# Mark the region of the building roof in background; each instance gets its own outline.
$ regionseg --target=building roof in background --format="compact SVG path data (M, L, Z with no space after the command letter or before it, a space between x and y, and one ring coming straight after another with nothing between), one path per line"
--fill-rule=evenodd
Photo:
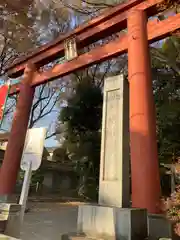
M0 133L0 142L7 142L9 137L9 132L4 132L6 133Z
M57 146L55 147L46 147L46 149L49 153L53 153L58 147Z

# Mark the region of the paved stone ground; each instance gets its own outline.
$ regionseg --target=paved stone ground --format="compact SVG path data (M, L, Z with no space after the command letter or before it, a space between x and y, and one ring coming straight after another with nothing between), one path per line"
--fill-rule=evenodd
M36 203L35 205L30 207L32 209L27 213L25 214L24 225L22 230L22 234L21 239L24 240L59 240L61 239L61 235L68 232L75 232L76 230L77 218L77 212L78 208L76 203L75 205L69 204L47 203Z

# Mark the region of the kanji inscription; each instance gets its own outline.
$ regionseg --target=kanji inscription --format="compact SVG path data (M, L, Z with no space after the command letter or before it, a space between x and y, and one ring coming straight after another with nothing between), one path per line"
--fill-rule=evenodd
M117 170L118 152L118 147L119 149L118 142L119 144L118 138L120 133L119 130L119 124L120 118L119 114L120 110L119 105L120 107L120 89L115 89L117 90L108 91L106 94L106 115L105 130L104 157L104 180L110 181L117 180L118 178Z

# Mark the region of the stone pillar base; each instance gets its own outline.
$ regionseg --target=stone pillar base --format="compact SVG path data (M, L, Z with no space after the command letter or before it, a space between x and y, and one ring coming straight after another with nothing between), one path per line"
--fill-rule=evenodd
M172 222L171 222L162 215L150 214L148 216L148 229L149 235L148 240L158 240L161 238L165 238L174 240L178 240L179 238L174 232L174 228Z
M17 201L17 199L15 195L0 195L0 203L16 203Z
M173 224L169 221L162 215L147 215L147 211L144 209L122 208L112 207L100 205L80 205L78 211L77 229L76 233L70 233L62 235L62 240L90 240L94 239L109 240L158 240L162 239L179 240L179 237L174 233Z
M89 238L117 239L119 240L123 239L124 240L143 240L147 238L147 214L146 210L142 209L133 209L112 207L97 205L80 205L78 211L78 215L77 232L79 235L83 234Z
M3 233L11 237L18 238L20 237L20 212L21 206L17 204L1 203L0 204L0 222L3 223L3 229L1 229Z
M67 234L63 234L61 238L61 240L92 240L92 238L90 238L84 235L75 233L69 233Z

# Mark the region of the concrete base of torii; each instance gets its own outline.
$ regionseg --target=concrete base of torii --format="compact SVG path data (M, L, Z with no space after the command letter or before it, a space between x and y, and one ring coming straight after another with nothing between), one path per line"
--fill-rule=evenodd
M99 205L88 205L79 206L77 219L77 232L65 234L62 236L62 240L87 240L91 239L112 240L146 240L144 239L153 240L158 240L162 238L174 240L178 240L178 236L174 234L173 224L167 220L164 216L158 215L147 215L147 211L145 209L123 208L111 207Z

